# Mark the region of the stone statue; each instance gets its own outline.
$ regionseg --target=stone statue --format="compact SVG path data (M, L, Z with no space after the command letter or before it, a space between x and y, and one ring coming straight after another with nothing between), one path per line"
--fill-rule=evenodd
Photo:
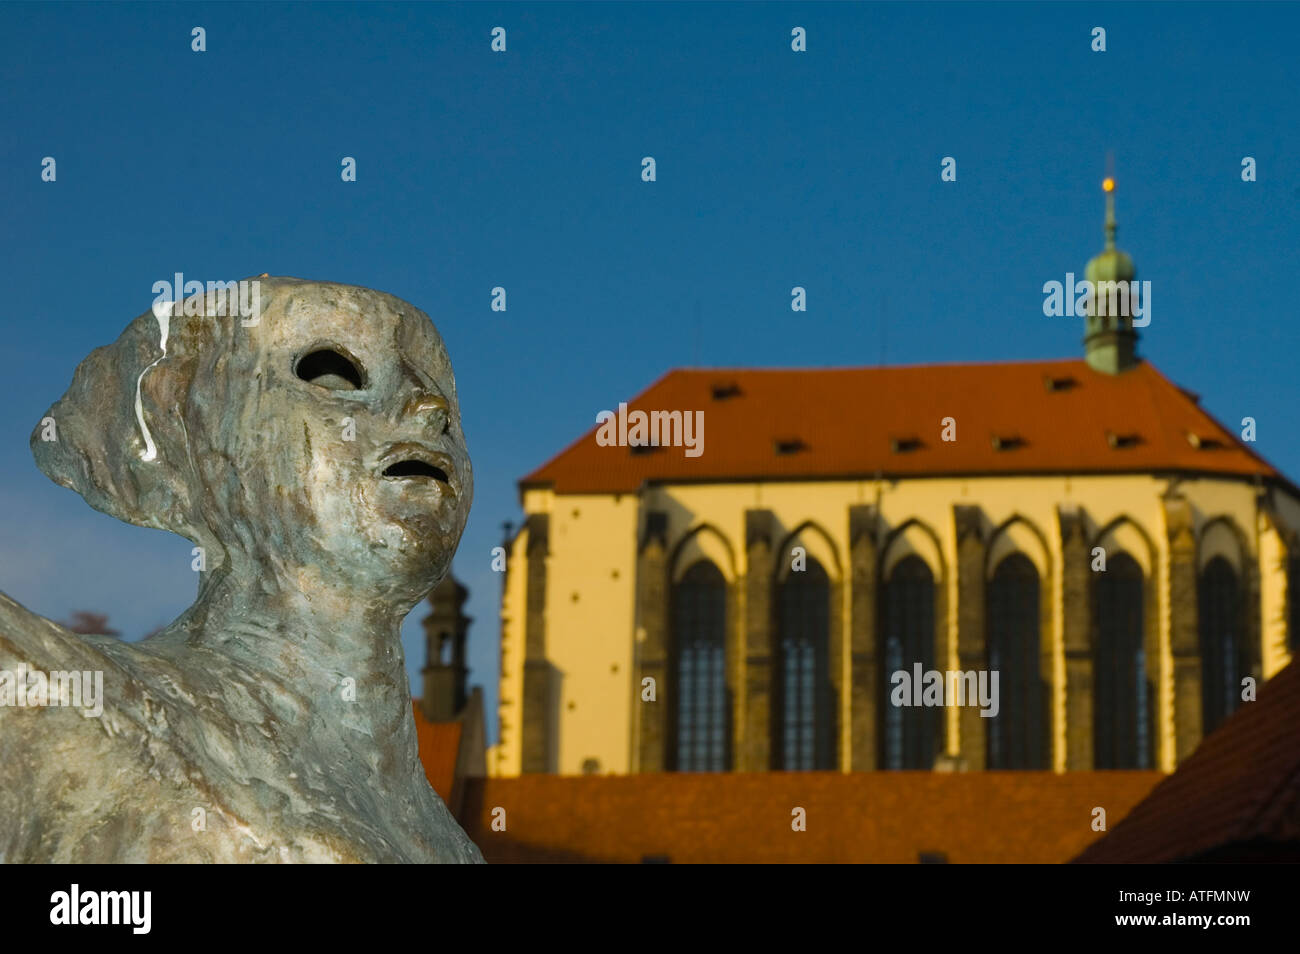
M449 358L430 317L396 297L353 286L263 276L254 280L256 313L237 312L220 290L158 305L132 322L114 344L94 350L79 366L70 388L39 423L31 443L40 470L102 511L137 525L173 531L191 540L200 587L195 604L166 629L136 644L71 632L0 596L0 859L11 862L480 862L482 857L431 788L420 765L399 631L401 620L447 573L471 506L472 480ZM91 673L103 673L98 716L77 690L93 695Z

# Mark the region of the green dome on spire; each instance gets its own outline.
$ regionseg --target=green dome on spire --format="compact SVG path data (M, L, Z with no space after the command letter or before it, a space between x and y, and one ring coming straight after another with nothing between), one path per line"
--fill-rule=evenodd
M1129 255L1116 249L1106 249L1089 261L1085 270L1085 278L1094 283L1112 281L1122 281L1126 282L1134 280L1136 273L1135 267Z

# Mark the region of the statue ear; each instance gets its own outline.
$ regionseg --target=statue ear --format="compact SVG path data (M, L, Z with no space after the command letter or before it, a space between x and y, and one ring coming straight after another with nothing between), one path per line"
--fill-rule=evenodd
M173 328L164 354L160 322L151 311L134 320L113 344L95 349L77 368L69 391L46 412L29 441L39 469L57 483L81 494L92 507L132 524L172 531L206 547L215 543L193 504L202 496L191 466L183 417L196 362L184 336L201 333L192 321ZM145 460L152 441L153 458Z

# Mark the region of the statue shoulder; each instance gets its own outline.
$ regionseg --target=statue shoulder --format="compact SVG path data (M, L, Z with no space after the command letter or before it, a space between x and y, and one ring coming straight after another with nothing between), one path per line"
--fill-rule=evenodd
M102 672L105 679L112 677L120 682L131 677L133 657L138 654L135 647L112 636L94 636L77 633L58 623L35 614L0 591L0 673L8 672L12 674L18 666L29 672L87 673Z

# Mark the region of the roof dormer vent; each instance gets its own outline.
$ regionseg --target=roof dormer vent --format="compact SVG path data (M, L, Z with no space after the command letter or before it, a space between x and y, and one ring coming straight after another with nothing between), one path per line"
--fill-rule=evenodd
M711 386L711 395L713 400L722 401L741 396L742 392L737 382L731 381L729 382L714 382Z
M1221 449L1226 446L1223 440L1215 436L1209 435L1203 435L1192 432L1187 432L1187 440L1193 447L1199 450L1208 450Z

